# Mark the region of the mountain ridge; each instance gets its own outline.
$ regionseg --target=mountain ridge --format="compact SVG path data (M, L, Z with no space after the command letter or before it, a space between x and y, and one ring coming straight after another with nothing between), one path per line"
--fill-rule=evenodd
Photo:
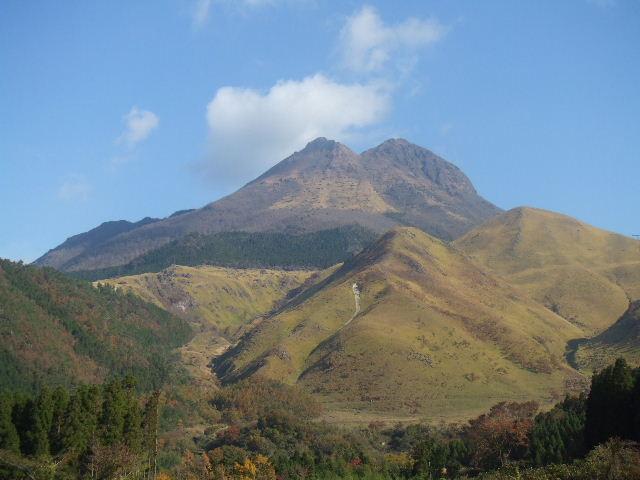
M627 309L630 301L640 299L640 241L595 227L563 214L529 207L519 207L498 215L454 241L453 245L468 255L483 267L501 276L523 290L535 300L569 320L583 330L585 337L598 334L613 324Z
M396 226L416 226L440 238L453 239L501 211L478 195L470 181L460 169L428 150L400 139L393 139L358 154L339 142L318 138L233 193L199 209L129 228L89 248L69 248L63 244L38 259L35 264L52 266L66 271L89 270L123 265L145 253L192 232L207 234L226 231L243 231L247 232L276 231L297 234L356 224L380 234Z

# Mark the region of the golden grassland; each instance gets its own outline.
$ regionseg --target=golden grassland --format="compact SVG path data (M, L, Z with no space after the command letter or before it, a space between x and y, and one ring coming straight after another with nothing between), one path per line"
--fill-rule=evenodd
M216 386L209 367L213 356L220 379L227 381L258 375L300 385L323 400L326 421L344 424L358 424L379 420L387 422L461 422L503 400L536 400L546 405L585 385L586 375L620 355L640 362L640 338L632 321L614 323L626 312L630 301L640 298L640 242L599 229L556 213L522 207L500 215L449 245L411 227L394 230L346 264L319 272L175 266L160 272L107 280L190 320L199 332L182 350L182 361L203 386ZM354 318L353 282L361 289L361 310ZM575 371L565 360L565 355L580 372Z
M267 313L292 290L301 286L314 275L315 271L293 271L262 269L239 269L210 266L189 267L185 266L173 266L158 273L148 273L105 280L95 283L108 283L119 289L129 290L146 300L186 318L201 327L211 327L227 338L231 338L241 329L258 316Z
M210 367L211 359L225 351L235 335L239 335L253 320L275 308L287 294L319 275L312 271L293 271L258 269L238 269L209 266L190 267L182 266L173 266L158 273L148 273L105 280L95 283L107 283L135 294L190 321L195 333L193 339L180 349L182 363L196 383L205 388L215 388L216 382Z
M384 416L392 412L399 417L425 416L436 418L471 415L499 401L534 399L544 402L556 401L569 389L580 386L582 377L566 365L563 355L567 341L580 336L582 332L576 326L529 299L500 279L483 271L458 251L416 229L404 228L393 231L326 279L259 324L232 349L216 361L217 370L225 380L260 375L303 386L322 398L330 411L378 412ZM354 298L351 286L356 281L361 289L361 312L346 326L354 311Z
M534 299L565 318L582 330L584 338L596 335L610 326L627 310L630 301L640 298L640 242L631 238L602 230L561 214L530 208L518 208L497 216L454 242L454 246L467 254L476 262L521 288Z

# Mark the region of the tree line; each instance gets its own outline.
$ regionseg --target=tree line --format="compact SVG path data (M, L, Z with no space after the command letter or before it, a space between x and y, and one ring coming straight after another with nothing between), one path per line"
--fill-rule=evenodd
M546 480L628 480L640 478L640 404L639 399L640 369L630 368L623 359L593 375L590 392L567 398L548 411L540 412L536 402L502 402L464 425L436 428L422 424L389 426L380 422L349 429L320 422L322 407L312 396L300 388L262 379L247 379L220 389L211 398L210 405L217 413L213 423L191 441L184 438L171 447L159 437L159 393L138 394L133 378L114 379L102 385L84 385L71 390L44 388L37 395L7 394L0 395L0 478L23 479L122 479L127 478L173 480L343 480L415 480L460 478Z
M73 479L152 478L156 469L159 404L159 393L155 392L142 396L137 393L135 380L130 376L120 379L113 379L101 385L83 385L71 390L60 387L54 389L44 388L36 395L14 394L3 393L0 397L0 478L23 479Z
M617 480L640 478L640 369L630 368L623 359L593 375L590 392L564 399L549 411L541 412L535 402L501 402L465 425L437 429L426 425L392 426L376 423L360 429L343 429L316 421L320 408L313 399L297 388L254 379L242 381L219 392L212 402L221 413L225 428L211 428L199 441L199 456L189 454L174 466L173 478L207 480L246 478L256 480L272 478L271 474L236 477L236 465L259 457L267 460L281 480L308 479L414 480L480 477L489 480L523 479L586 480L600 479Z
M347 260L364 248L374 242L377 237L375 233L362 227L353 225L302 234L296 234L269 232L224 232L207 235L196 233L192 233L149 252L123 266L72 273L76 277L89 280L97 280L105 278L151 272L158 272L174 264L187 266L210 265L239 268L284 268L289 269L312 268L326 268Z

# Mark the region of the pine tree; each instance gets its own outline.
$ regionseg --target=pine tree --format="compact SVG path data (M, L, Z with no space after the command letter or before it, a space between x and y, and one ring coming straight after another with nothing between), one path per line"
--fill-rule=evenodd
M156 478L157 466L158 442L159 414L160 391L154 391L149 397L145 405L142 424L143 428L143 449L147 452L149 460L149 469L153 474L153 478Z
M51 427L49 433L49 440L51 453L55 455L62 453L64 449L63 446L63 437L62 435L66 409L69 402L69 395L66 389L59 387L54 390L52 396L52 418Z
M629 439L633 437L633 428L634 422L632 394L635 382L635 376L633 370L629 367L624 359L620 358L613 365L606 368L593 376L590 393L587 400L587 419L585 429L585 436L587 444L590 448L602 443L612 437L618 437L624 439Z
M14 402L13 398L7 394L2 394L0 397L0 449L6 450L14 452L19 452L20 446L20 440L12 418Z
M64 415L64 420L61 431L61 449L68 452L82 453L86 448L88 443L87 427L84 422L85 418L82 400L80 393L76 392L69 401Z
M43 388L36 398L28 400L22 411L22 428L24 428L24 435L22 445L22 450L25 454L37 456L50 455L49 432L51 427L53 416L53 397L51 391L47 388Z
M101 440L106 445L112 445L121 442L123 439L127 406L127 395L122 381L118 380L112 380L104 387L102 416L100 420L101 434Z

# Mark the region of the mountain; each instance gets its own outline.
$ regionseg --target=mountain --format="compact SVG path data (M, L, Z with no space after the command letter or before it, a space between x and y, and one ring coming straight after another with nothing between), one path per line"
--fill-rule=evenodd
M123 265L150 251L193 232L207 235L219 232L276 232L299 234L356 224L379 234L401 224L415 226L442 239L456 238L499 212L498 208L480 197L467 177L455 166L428 150L403 140L390 140L359 155L338 142L320 138L311 142L301 151L295 153L234 193L202 208L128 229L114 235L101 237L99 245L91 243L79 245L65 243L43 255L36 263L67 271L94 270Z
M580 383L582 378L564 362L566 342L582 334L577 327L521 294L499 278L485 272L456 249L418 229L405 227L392 230L322 281L315 283L257 325L213 364L223 383L260 376L300 385L323 400L330 410L391 412L395 414L467 417L501 400L532 399L548 401Z
M582 369L589 371L600 370L613 362L618 358L623 357L632 365L640 365L640 301L634 301L619 320L606 330L597 336L577 343L573 357L576 364Z
M136 375L142 388L151 388L164 381L173 368L174 357L173 350L187 342L193 334L186 322L132 295L123 295L106 286L95 288L88 283L71 279L53 269L28 266L0 259L0 391L17 388L27 390L46 384L68 384L99 381L113 374L131 373Z
M567 216L547 211L530 208L518 208L497 216L453 242L455 247L470 255L475 261L523 289L533 298L573 323L583 331L583 337L600 333L611 325L627 310L630 301L640 299L640 241L599 229Z
M147 217L137 222L131 222L124 220L105 222L90 231L73 236L69 238L59 246L45 254L47 261L36 260L36 264L47 266L55 266L57 269L66 264L79 255L90 254L96 251L105 243L117 236L143 226L159 221L159 219Z

